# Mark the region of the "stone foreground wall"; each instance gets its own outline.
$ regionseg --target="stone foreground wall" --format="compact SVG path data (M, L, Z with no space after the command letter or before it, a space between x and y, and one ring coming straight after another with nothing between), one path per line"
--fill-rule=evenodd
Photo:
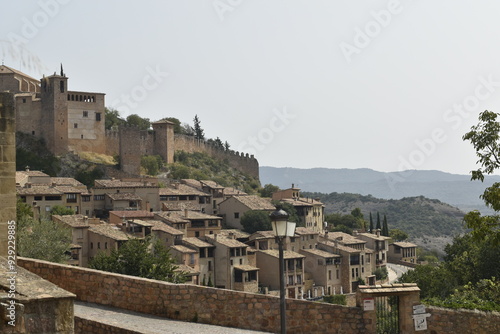
M455 334L464 333L485 334L500 333L500 313L496 312L484 312L468 310L455 310L436 307L427 307L426 311L432 315L427 320L429 334L437 334L444 333Z
M126 329L122 328L118 325L111 325L102 323L87 319L82 318L75 316L74 319L75 334L86 334L90 333L97 334L143 334L140 332Z
M279 314L279 298L265 295L248 293L190 285L176 284L104 272L85 268L81 268L24 258L19 258L17 263L30 271L77 295L78 300L113 306L124 309L185 321L197 321L201 323L271 332L279 332L280 321ZM291 334L296 333L343 333L347 334L366 333L371 324L370 320L364 318L364 312L358 308L289 299L287 303L287 332Z

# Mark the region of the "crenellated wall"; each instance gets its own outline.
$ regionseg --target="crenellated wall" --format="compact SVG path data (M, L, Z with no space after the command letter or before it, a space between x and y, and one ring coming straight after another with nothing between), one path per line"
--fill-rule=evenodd
M123 127L118 130L106 130L106 154L111 155L120 155L121 167L123 171L133 174L139 174L140 168L140 159L142 155L160 155L168 163L173 163L174 151L184 151L189 153L200 152L205 153L220 160L227 162L230 166L254 177L259 178L259 165L257 160L253 155L232 151L225 151L203 140L198 140L191 136L179 135L173 135L173 129L163 124L155 123L153 131L149 130L147 131L132 127Z

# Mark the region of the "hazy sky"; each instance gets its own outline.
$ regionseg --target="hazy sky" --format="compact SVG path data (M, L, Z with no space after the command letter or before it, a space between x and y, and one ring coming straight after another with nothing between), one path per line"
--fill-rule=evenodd
M460 138L477 120L478 113L486 109L500 113L500 3L496 1L383 1L243 0L109 1L77 0L2 1L0 15L0 56L6 65L20 70L36 78L58 72L62 63L69 80L69 90L106 93L106 105L118 109L124 117L133 113L155 120L171 116L191 125L195 113L199 116L207 137L227 140L233 149L255 154L262 166L292 167L371 168L380 171L396 171L408 169L434 169L467 175L475 166L476 157L471 145Z

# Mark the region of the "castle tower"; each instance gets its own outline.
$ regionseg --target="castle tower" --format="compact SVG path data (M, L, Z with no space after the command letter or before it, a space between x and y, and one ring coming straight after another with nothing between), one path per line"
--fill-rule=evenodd
M153 155L159 155L163 158L166 163L174 163L174 123L169 121L163 120L163 121L154 122L152 125L154 132L154 138Z
M136 127L120 127L119 132L119 150L120 162L121 170L128 173L135 175L140 175L141 157L142 153L141 152L140 130Z
M53 75L42 79L41 84L42 110L41 127L42 131L41 136L45 138L48 149L56 155L67 152L68 142L68 106L67 77L63 75Z

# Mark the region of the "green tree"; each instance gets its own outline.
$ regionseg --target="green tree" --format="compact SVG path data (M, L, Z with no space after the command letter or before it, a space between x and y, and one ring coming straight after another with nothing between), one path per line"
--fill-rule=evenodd
M279 191L280 189L279 187L272 184L267 184L262 188L261 188L259 192L261 197L272 197L272 194L275 192Z
M205 139L204 135L204 131L201 127L201 122L198 117L199 116L195 115L194 120L194 134L196 139L204 140Z
M381 235L385 236L389 236L389 232L387 220L385 213L384 215L382 228Z
M109 130L114 128L116 129L121 126L125 125L126 121L122 118L121 119L120 114L118 110L111 108L107 108L106 106L105 111L105 129Z
M370 223L369 228L369 232L372 233L373 233L374 228L373 217L372 219L372 214L370 211L369 217L369 221Z
M267 231L272 229L270 217L268 212L264 211L253 210L249 210L242 215L240 222L243 227L243 230L248 233L253 233L259 231Z
M151 156L153 155L146 155L141 157L141 167L143 167L148 175L155 176L159 173L160 170L163 166L163 161L161 157L162 156L157 155Z
M30 207L18 200L17 205L16 242L18 256L28 257L52 262L63 263L69 259L71 238L71 230L51 220L43 219L40 222L32 218L32 213Z
M408 235L407 233L399 229L392 229L389 231L389 235L393 241L397 242L398 241L402 241L407 240L409 236Z
M151 121L147 118L143 118L136 114L130 114L126 119L126 124L127 126L131 126L139 128L141 130L146 130L150 129L151 125Z
M463 136L463 140L467 140L471 142L476 152L480 166L477 170L471 172L472 176L472 180L477 180L484 181L485 174L491 174L500 168L500 123L497 119L500 114L485 110L479 116L479 124L472 126L470 131ZM483 216L477 211L471 211L465 215L464 220L467 227L472 229L472 235L478 240L488 237L493 244L500 245L500 216L497 214L490 216ZM496 212L500 211L500 183L496 182L491 186L486 188L481 197L487 206L491 208Z
M52 207L49 213L51 214L49 215L74 215L75 213L76 212L72 209L61 205L56 205Z
M94 269L108 271L128 275L177 283L181 283L185 282L185 273L179 271L174 259L171 256L168 249L163 246L159 240L153 240L150 236L145 239L130 239L122 245L117 250L113 250L109 256L103 252L98 253L89 263L89 267Z
M174 117L165 117L167 118L163 118L159 121L168 121L174 123L173 130L174 130L174 134L183 134L183 128L182 128L180 120Z
M377 218L376 229L381 230L381 226L380 215L378 211L377 214Z

